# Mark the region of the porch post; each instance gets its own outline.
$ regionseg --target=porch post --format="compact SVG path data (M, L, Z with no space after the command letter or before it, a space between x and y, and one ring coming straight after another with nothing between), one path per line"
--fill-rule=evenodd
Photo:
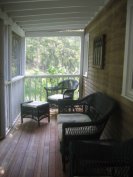
M4 24L3 20L0 19L0 64L1 62L0 67L0 139L4 138L6 133L5 126L5 101L4 86Z
M25 76L26 60L26 51L25 46L26 48L25 43L25 37L22 37L21 42L21 75L24 76ZM23 102L24 100L24 92L25 86L24 88L25 81L25 77L23 80Z
M83 90L83 65L84 51L84 34L82 34L81 37L81 50L80 63L80 80L79 84L80 82L79 89L79 98L82 98L83 92L82 94Z
M25 75L26 61L26 51L25 46L26 48L25 43L25 37L22 37L21 42L21 75Z

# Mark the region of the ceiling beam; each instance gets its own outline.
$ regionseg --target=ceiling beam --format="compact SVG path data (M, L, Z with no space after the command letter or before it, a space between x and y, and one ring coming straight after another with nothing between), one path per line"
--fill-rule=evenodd
M47 27L47 26L39 28L41 27L37 26L39 27L29 28L24 28L25 32L30 31L43 31L41 30L46 31L58 31L67 30L71 30L84 29L84 25L80 24L82 25L78 24L74 24L76 25L63 25L51 26Z
M25 32L41 32L43 31L47 32L51 31L51 32L75 30L84 29L86 26L96 15L104 6L109 0L0 0L0 7L5 14L7 14L12 20L14 22L18 25L23 28Z
M21 25L21 26L23 29L28 28L26 29L31 28L35 28L39 26L39 28L45 27L45 26L49 27L54 26L63 25L64 26L65 25L69 25L67 26L72 25L80 25L78 24L83 25L84 25L88 22L84 21L80 22L82 21L78 22L80 21L70 21L68 22L60 22L46 23L35 24L29 25Z
M5 12L10 12L14 11L27 10L39 9L46 8L44 9L51 8L61 8L78 7L85 7L98 6L103 5L104 1L105 0L94 0L96 1L88 0L75 0L69 1L66 0L62 1L47 1L31 2L16 3L12 4L14 3L5 4L1 5L1 8L4 9Z
M76 31L72 30L71 32L69 31L64 31L66 30L62 31L49 31L51 32L47 31L42 31L44 30L40 31L32 31L34 32L30 31L25 33L26 35L26 37L42 37L47 36L51 37L60 36L82 36L84 32L83 30L78 30L80 31L74 30Z
M17 0L17 3L32 2L36 2L45 1L61 1L59 0ZM16 3L16 0L1 0L0 3L1 4L7 4L12 3ZM69 1L70 0L68 0L68 1Z
M83 16L86 20L87 15L89 19L89 17L88 13L75 13L71 14L69 13L67 14L58 14L54 15L56 14L51 15L53 14L49 15L44 15L32 16L22 17L18 17L12 18L17 22L21 22L26 21L37 20L46 19L61 18L69 18L67 19L77 17L82 17L83 19Z
M58 18L46 19L36 20L26 21L18 22L18 24L22 26L25 25L30 25L34 24L32 25L37 24L38 25L42 23L47 23L62 22L66 22L77 21L82 22L83 21L87 21L88 22L89 17L86 18L82 17L75 17L71 18Z
M86 13L85 12L89 14L90 15L94 13L95 10L96 12L97 8L98 7L70 7L69 9L67 8L61 8L45 9L30 10L18 11L8 12L9 15L13 17L19 17L30 16L34 16L40 14L44 15L53 14L57 14L61 13L61 14L65 13L63 14L68 13L84 13L82 12Z

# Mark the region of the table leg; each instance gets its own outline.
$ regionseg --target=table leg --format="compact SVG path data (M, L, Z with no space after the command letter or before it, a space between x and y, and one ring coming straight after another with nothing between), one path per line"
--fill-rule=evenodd
M21 123L23 123L23 118L21 113Z

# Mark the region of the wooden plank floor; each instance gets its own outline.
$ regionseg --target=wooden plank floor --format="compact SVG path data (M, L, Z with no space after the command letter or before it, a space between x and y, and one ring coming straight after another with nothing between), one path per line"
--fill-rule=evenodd
M62 169L61 156L59 148L59 144L58 137L56 117L55 114L51 114L51 120L49 124L46 118L41 121L41 125L39 128L36 121L29 119L24 119L24 123L22 124L21 125L19 120L16 125L10 132L4 140L0 141L0 177L55 177L68 177L68 175L63 173Z

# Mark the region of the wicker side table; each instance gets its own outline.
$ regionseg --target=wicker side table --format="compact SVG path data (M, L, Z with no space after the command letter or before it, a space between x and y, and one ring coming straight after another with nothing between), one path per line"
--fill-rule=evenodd
M34 101L30 101L22 103L21 104L21 123L23 123L23 118L31 118L38 122L38 126L40 126L40 120L42 120L44 118L48 118L48 122L50 122L50 115L49 108L49 104L48 102Z

